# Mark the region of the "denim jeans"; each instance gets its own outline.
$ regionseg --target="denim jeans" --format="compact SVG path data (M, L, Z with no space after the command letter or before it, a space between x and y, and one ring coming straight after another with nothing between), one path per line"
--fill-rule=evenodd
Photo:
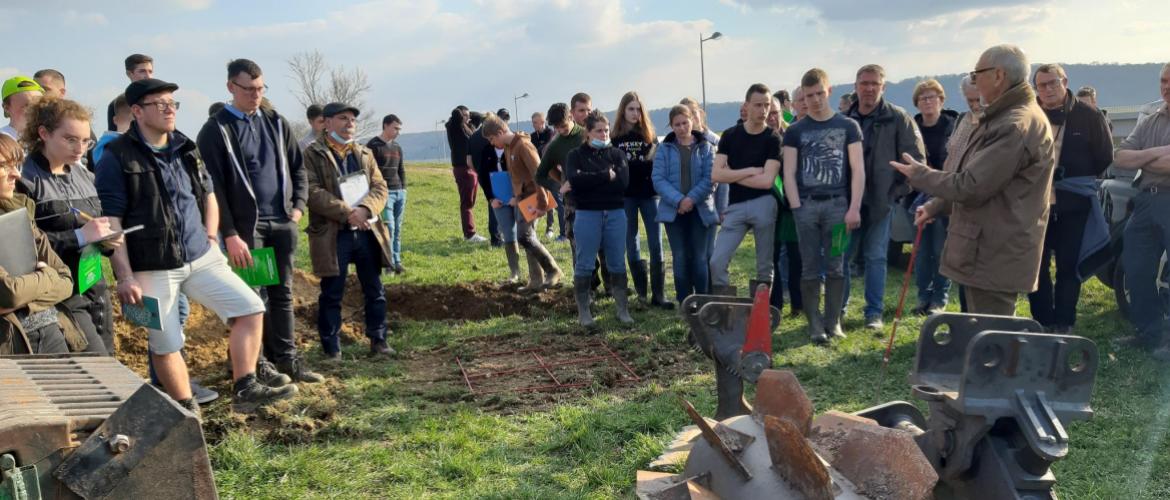
M651 264L660 265L663 261L663 254L660 224L656 223L658 198L654 197L642 199L627 197L623 199L625 215L627 220L626 243L627 260L631 266L636 262L641 260L638 217L639 212L646 230Z
M709 290L709 284L707 244L710 232L714 232L714 227L705 226L697 211L693 210L685 214L678 215L673 222L664 223L671 251L674 283L676 292L676 299L680 303L691 294L706 294Z
M864 295L866 303L864 309L864 319L880 318L883 312L887 265L887 255L889 246L892 207L878 217L872 215L862 222L861 227L852 233L846 262L851 262L860 252L864 262ZM845 283L846 305L850 294L850 267L845 265Z
M1166 216L1170 211L1170 193L1153 193L1143 192L1134 198L1134 210L1125 228L1122 258L1126 276L1125 283L1130 293L1130 319L1139 338L1153 346L1162 338L1165 328L1164 317L1166 312L1156 286L1157 274L1161 257L1170 247L1170 220Z
M499 234L505 243L512 243L517 241L517 226L516 221L517 215L516 208L505 204L498 208L492 207L490 211L495 217L497 224L497 232L492 234Z
M383 211L382 218L388 230L390 240L389 244L391 251L392 264L401 264L402 260L401 255L401 235L404 210L407 197L407 193L405 189L387 191L388 195L386 205Z
M318 327L323 349L328 354L339 352L340 348L339 334L341 327L341 303L345 289L345 284L350 262L354 264L363 291L366 335L373 341L384 340L386 328L386 300L383 286L380 280L382 259L379 244L371 231L342 230L338 232L337 245L337 254L339 274L335 276L322 278L320 284L321 290L318 303Z
M947 217L937 217L933 223L924 226L915 261L915 276L919 303L935 306L946 306L950 281L939 272L940 264L947 231Z
M597 253L603 250L606 256L605 263L609 274L626 274L626 262L622 257L624 253L627 220L624 209L602 210L586 210L576 209L573 227L576 243L576 261L574 265L574 278L590 278L596 266Z

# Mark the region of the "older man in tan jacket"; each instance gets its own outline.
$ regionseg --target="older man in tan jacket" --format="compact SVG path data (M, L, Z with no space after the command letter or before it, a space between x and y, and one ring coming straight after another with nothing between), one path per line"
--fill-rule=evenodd
M906 176L912 187L937 198L921 208L916 216L916 224L927 223L950 207L950 221L942 258L941 273L964 286L970 313L1013 315L1018 294L1033 292L1037 286L1043 242L1052 198L1052 183L1057 148L1046 116L1036 103L1036 96L1027 82L1030 64L1018 46L1000 45L985 50L971 76L986 107L979 125L962 151L956 172L934 170L908 156L902 157L907 163L890 162Z
M382 268L391 265L388 233L385 225L377 222L376 215L382 213L388 194L387 187L371 151L355 141L357 108L341 103L331 103L325 106L326 131L304 151L304 163L307 176L309 223L306 230L313 273L322 279L318 307L318 327L323 349L328 359L336 361L341 359L339 336L341 325L341 305L349 264L355 265L365 301L365 332L370 341L371 354L390 355L395 353L386 343L386 298L380 279Z

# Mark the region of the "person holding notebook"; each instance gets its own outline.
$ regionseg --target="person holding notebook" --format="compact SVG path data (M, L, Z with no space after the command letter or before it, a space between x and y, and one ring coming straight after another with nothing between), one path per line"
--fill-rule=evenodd
M73 290L73 280L69 269L53 251L48 239L33 223L34 203L30 198L16 191L24 155L20 144L9 136L0 134L0 215L26 209L34 247L35 263L31 272L13 276L0 265L0 355L13 354L49 354L70 352L65 333L69 332L74 340L80 335L70 321L60 321L56 305L70 296ZM14 252L14 248L8 247L5 252Z

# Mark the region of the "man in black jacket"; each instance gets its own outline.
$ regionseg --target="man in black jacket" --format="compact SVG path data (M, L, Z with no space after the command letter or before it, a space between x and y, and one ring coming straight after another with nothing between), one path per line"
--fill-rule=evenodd
M883 328L884 297L893 202L910 192L904 177L890 166L890 160L901 160L903 154L909 154L917 161L925 160L925 148L920 134L911 116L903 109L884 100L884 69L875 63L860 67L856 74L855 87L856 98L846 115L860 124L863 134L866 180L861 211L862 219L860 229L852 232L846 262L853 262L859 253L864 262L865 327L876 330ZM847 304L850 290L850 267L846 265L844 288Z
M290 381L315 383L323 381L323 377L306 369L297 353L292 300L292 275L298 236L298 224L305 208L307 187L300 148L286 119L271 109L260 106L266 89L261 68L249 59L237 59L228 63L227 88L233 100L205 123L198 135L197 143L214 186L220 214L220 231L231 265L244 269L253 265L251 250L270 246L274 250L280 279L279 284L261 287L259 292L266 305L263 339L263 355L257 370L259 378L270 385L281 385ZM273 362L287 377L277 375L268 361Z
M179 321L177 298L180 290L224 318L231 329L230 336L234 410L243 414L298 393L295 385L273 388L258 381L255 372L261 340L264 304L231 269L216 245L218 238L219 210L212 184L194 143L174 128L179 103L172 97L177 85L149 78L130 83L124 94L136 121L127 133L110 142L96 174L96 185L105 215L109 217L111 230L142 225L140 230L125 234L125 244L117 248L110 259L122 304L145 305L145 297L154 298L158 307L160 329L149 328L150 353L159 377L169 395L198 416L199 409L192 396L186 364L179 352L185 341Z
M1068 81L1064 70L1059 64L1045 64L1038 67L1033 78L1039 104L1049 119L1056 143L1057 163L1054 175L1055 203L1051 211L1045 237L1037 290L1028 296L1033 318L1052 333L1068 333L1074 324L1081 283L1101 261L1090 255L1107 249L1107 229L1097 197L1095 180L1113 161L1112 138L1104 116L1092 107L1076 99L1067 88ZM1049 264L1055 256L1055 285L1050 277ZM1098 236L1085 241L1085 234Z

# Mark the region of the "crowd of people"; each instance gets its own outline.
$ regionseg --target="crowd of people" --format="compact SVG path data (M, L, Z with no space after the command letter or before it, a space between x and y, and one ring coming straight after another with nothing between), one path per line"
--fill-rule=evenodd
M1154 277L1170 241L1165 211L1170 190L1170 109L1165 105L1141 122L1114 152L1108 119L1097 108L1093 89L1070 92L1064 68L1054 63L1031 68L1020 48L1001 44L987 49L959 86L963 112L947 108L947 90L934 78L918 82L912 94L915 116L885 99L885 69L872 63L856 70L853 91L834 104L829 74L820 69L807 70L792 93L756 83L746 89L739 122L719 135L710 130L699 102L687 97L668 110L669 132L660 140L639 93L623 94L612 122L584 92L532 116L532 134L513 129L506 109L482 114L457 106L446 124L464 239L504 248L510 281L532 293L569 281L536 229L545 220L545 239L570 242L572 284L580 325L595 330L592 303L598 295L611 294L619 323L632 324L630 299L668 310L692 294L737 294L729 267L749 231L753 234L755 261L750 288L770 284L772 305L805 317L811 341L825 345L846 335L841 323L854 274L862 281L866 328L882 329L891 220L911 216L920 234L915 268L919 315L943 310L956 283L962 311L1012 316L1019 294L1027 294L1033 317L1052 333L1072 331L1081 286L1111 252L1094 184L1109 166L1142 171L1123 253L1136 333L1129 341L1170 360L1170 339ZM112 292L123 305L157 301L161 327L147 329L152 380L192 412L218 395L190 379L183 353L188 297L214 311L228 326L233 410L246 413L297 393L297 384L323 382L298 353L292 307L292 277L301 218L305 217L311 269L320 279L317 327L326 361L340 361L341 305L350 264L355 266L364 299L365 331L372 356L391 356L382 273L405 273L401 244L407 187L398 116L385 115L380 133L364 145L357 143L358 108L340 101L307 107L308 134L297 138L292 123L269 104L263 70L250 59L235 59L226 66L227 102L215 104L194 139L175 129L177 84L155 79L153 59L137 53L124 60L128 86L107 107L107 127L100 137L93 133L93 113L68 97L65 76L52 68L3 82L3 109L10 123L0 131L0 214L27 209L37 260L33 271L15 276L0 268L0 354L86 352L114 354ZM275 282L252 287L234 271L255 265L256 249L272 249L278 273ZM78 267L94 251L108 257L116 283L80 283ZM473 216L478 187L490 204L488 238L478 233ZM664 231L672 258L674 296L666 296ZM1170 63L1160 71L1162 98L1170 104Z
M754 234L755 268L749 287L771 284L771 303L782 310L787 296L791 316L805 315L811 340L822 345L845 335L841 322L853 275L862 280L864 325L873 331L884 328L887 266L893 220L903 216L919 229L914 270L918 303L910 311L925 316L945 309L955 283L963 312L1014 315L1018 295L1026 294L1032 316L1050 333L1072 331L1082 283L1113 256L1094 182L1115 162L1110 123L1091 86L1070 91L1064 67L1054 63L1031 67L1020 48L1002 44L986 50L955 91L963 99L958 111L947 106L947 91L935 78L919 81L912 92L915 115L885 99L885 69L873 63L856 70L853 90L834 101L828 74L820 69L809 70L791 92L754 83L746 91L739 122L719 135L708 129L702 109L689 97L669 110L670 131L660 139L638 92L626 92L615 109L613 128L584 92L533 116L531 141L542 159L535 180L557 204L561 233L572 245L575 295L581 324L592 327L591 301L597 294L613 294L619 321L628 322L627 267L637 298L663 308L675 307L664 295L662 229L668 238L677 303L694 293L736 294L728 267L749 230ZM1125 237L1143 242L1125 246L1124 261L1135 306L1136 336L1128 340L1170 360L1170 336L1163 336L1165 312L1154 287L1159 255L1170 245L1153 213L1165 155L1166 110L1163 106L1117 149L1117 169L1143 168L1137 207ZM508 171L512 157L485 136L498 130L485 124L494 116L458 106L446 124L452 166L459 187L466 240L505 247L513 280L521 279L511 243L516 226L547 216L548 239L553 239L553 212L540 203L530 215L517 211L519 197L495 198L490 175ZM477 233L471 215L478 183L492 207L487 238ZM526 291L554 285L530 279ZM1161 94L1170 102L1164 68ZM649 252L639 247L643 228Z
M113 299L104 279L82 286L78 262L94 251L108 257L119 301L124 305L157 304L159 325L147 328L151 380L175 400L198 415L200 407L219 395L190 379L183 353L189 298L210 309L230 326L229 349L233 410L245 413L298 393L297 383L321 383L325 377L309 369L298 351L293 314L292 279L301 218L308 215L307 233L312 270L320 279L318 331L326 360L340 361L341 304L349 263L356 265L366 303L366 332L373 356L394 355L386 340L386 304L381 273L403 273L400 238L406 194L402 149L396 141L403 122L392 113L382 119L382 132L364 146L356 143L358 108L339 102L310 106L306 115L312 130L299 139L289 119L276 111L264 96L268 88L260 66L245 58L227 63L225 85L232 99L213 105L194 139L175 129L177 84L154 78L154 60L138 53L124 60L128 86L108 105L107 130L98 138L92 131L92 112L67 97L64 74L51 68L3 82L4 111L10 122L0 135L0 213L27 209L38 261L33 272L14 277L1 270L0 305L0 354L88 352L114 354ZM257 249L270 249L276 276L272 283L249 285L236 271L256 267Z

